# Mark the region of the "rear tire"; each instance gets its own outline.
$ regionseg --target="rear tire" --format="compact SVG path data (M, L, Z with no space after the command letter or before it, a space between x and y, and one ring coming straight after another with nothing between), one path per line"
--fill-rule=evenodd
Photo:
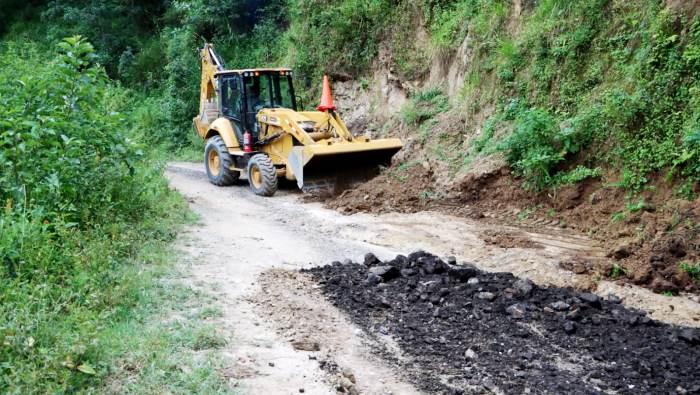
M240 176L239 172L230 169L234 162L232 157L229 153L225 143L219 135L215 135L207 140L205 151L204 159L207 175L211 183L218 186L226 186L234 184L238 180Z
M278 187L277 170L268 156L263 154L256 154L250 158L247 169L249 185L252 191L256 194L262 196L272 196L277 191Z

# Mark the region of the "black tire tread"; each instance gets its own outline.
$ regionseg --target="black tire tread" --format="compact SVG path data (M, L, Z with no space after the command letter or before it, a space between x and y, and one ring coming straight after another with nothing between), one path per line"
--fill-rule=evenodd
M238 171L230 170L230 168L234 163L233 157L228 152L228 150L224 141L218 134L208 139L205 150L204 158L207 175L211 183L218 186L228 186L233 184L238 180L240 175ZM222 166L221 172L218 176L214 176L210 171L208 167L208 154L211 149L217 150Z
M278 188L277 170L268 156L264 154L256 154L249 159L248 166L248 175L250 188L255 194L268 197L274 195ZM261 188L256 188L251 181L251 170L253 166L257 166L261 172L262 182Z

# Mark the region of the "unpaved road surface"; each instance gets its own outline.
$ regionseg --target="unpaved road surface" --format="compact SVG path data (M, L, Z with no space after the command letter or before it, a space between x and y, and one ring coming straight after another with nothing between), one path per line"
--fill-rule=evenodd
M366 252L374 252L381 260L420 249L470 262L484 270L509 272L542 285L571 286L596 289L597 294L615 293L628 306L647 311L652 318L675 324L700 326L700 305L688 299L665 297L637 287L602 281L594 282L589 276L576 274L560 268L560 260L575 256L602 256L601 250L589 239L554 228L528 229L505 227L429 212L410 214L357 214L346 216L315 203L301 203L296 189L281 190L272 199L254 196L244 183L223 189L208 183L202 164L171 163L166 173L172 187L185 196L202 221L182 234L178 246L192 263L191 284L217 293L223 324L232 337L223 352L229 365L221 372L236 382L244 393L287 394L297 393L330 394L340 387L369 394L405 394L420 393L402 373L389 366L374 350L393 350L395 359L402 360L401 351L387 340L380 346L324 298L316 284L296 270L350 258L358 262ZM489 242L496 234L516 241L508 244Z

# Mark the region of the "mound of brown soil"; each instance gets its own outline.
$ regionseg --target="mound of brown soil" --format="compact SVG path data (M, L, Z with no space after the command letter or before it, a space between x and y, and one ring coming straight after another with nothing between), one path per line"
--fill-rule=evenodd
M348 190L326 202L327 206L348 214L359 212L388 212L392 211L405 212L415 212L423 210L430 202L432 194L433 177L431 172L420 166L410 168L410 174L407 179L402 179L388 171L365 183L360 185L354 189Z
M700 263L700 200L688 201L675 197L673 188L665 184L662 178L652 181L650 190L630 198L627 190L604 185L600 182L591 180L553 192L535 194L523 189L519 180L513 177L507 167L478 176L471 176L447 189L439 190L434 186L432 173L417 165L403 178L392 177L391 170L353 190L349 190L327 202L328 206L348 214L360 211L369 212L415 212L425 210L436 210L454 215L531 226L561 226L576 230L597 240L608 250L608 260L599 260L591 271L594 275L629 281L652 289L657 292L700 292L698 280L691 277L680 265ZM507 240L493 239L495 245L517 246Z

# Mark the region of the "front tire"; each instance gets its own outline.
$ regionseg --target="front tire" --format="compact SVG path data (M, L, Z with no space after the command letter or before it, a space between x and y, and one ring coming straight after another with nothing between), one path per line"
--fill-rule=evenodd
M247 169L249 185L252 191L256 194L262 196L272 196L276 192L278 187L277 170L268 156L263 154L256 154L250 158Z
M238 179L240 175L238 171L230 170L234 162L232 156L229 154L225 143L219 135L215 135L207 140L204 158L207 175L211 183L218 186L226 186L234 184Z

